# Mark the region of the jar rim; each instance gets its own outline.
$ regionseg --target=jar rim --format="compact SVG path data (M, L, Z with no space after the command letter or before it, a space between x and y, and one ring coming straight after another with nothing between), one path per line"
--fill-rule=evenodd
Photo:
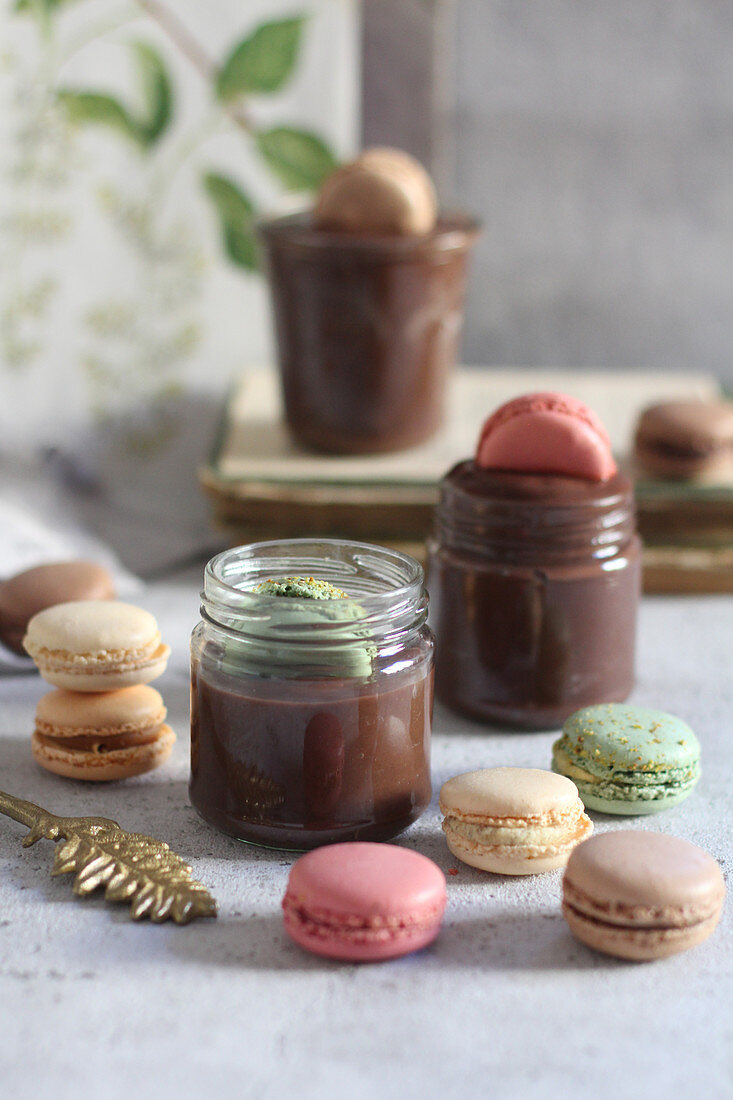
M435 512L434 535L438 542L459 551L478 555L487 559L560 561L579 556L609 557L617 553L635 534L635 510L632 482L621 471L606 483L593 483L561 476L523 474L507 471L481 471L472 459L456 464L442 481L440 499ZM556 492L563 485L566 492Z
M232 582L235 578L250 580L252 585L271 578L299 575L315 575L340 587L352 583L348 595L354 613L349 615L349 627L368 625L374 628L394 619L417 614L424 600L424 570L417 560L397 550L369 543L331 538L298 538L262 541L230 548L211 558L204 569L204 587L201 594L202 609L209 618L231 628L230 621L222 622L220 616L243 615L253 624L259 620L265 627L274 608L288 619L292 608L292 623L287 624L287 633L292 638L297 633L303 608L313 608L315 601L305 598L290 597L284 598L258 592ZM323 624L324 632L338 633L339 626L338 621ZM313 631L312 623L302 631ZM317 601L322 606L330 601Z
M278 241L286 238L293 244L317 254L327 253L335 249L339 253L367 254L408 258L427 251L442 253L465 250L474 244L482 230L482 222L463 212L441 211L435 229L426 234L414 236L372 235L338 232L331 230L317 229L313 224L310 212L299 212L262 220L257 223L257 232L266 241Z

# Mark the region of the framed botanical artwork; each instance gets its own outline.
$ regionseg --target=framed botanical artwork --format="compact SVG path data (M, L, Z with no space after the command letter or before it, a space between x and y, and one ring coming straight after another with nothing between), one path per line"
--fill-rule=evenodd
M235 372L269 355L269 318L257 255L255 221L263 213L305 201L324 175L358 143L358 14L355 0L253 0L244 7L220 0L201 5L188 0L12 0L0 15L2 153L0 161L0 246L4 260L0 277L0 373L7 406L18 409L5 443L34 440L63 445L81 425L96 420L122 429L131 448L157 447L178 428L177 396L193 388L223 393Z

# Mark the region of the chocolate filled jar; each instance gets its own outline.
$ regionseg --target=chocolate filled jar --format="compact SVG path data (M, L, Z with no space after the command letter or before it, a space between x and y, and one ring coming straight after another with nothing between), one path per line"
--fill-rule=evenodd
M443 421L447 382L456 358L463 317L468 255L479 233L478 224L463 216L444 216L428 235L391 237L329 231L313 226L308 215L295 215L260 224L271 293L286 422L296 440L314 450L344 454L394 451L414 445L433 435Z
M433 638L426 624L427 601L420 564L403 554L367 544L335 540L294 540L255 544L227 551L207 563L202 596L202 620L192 635L190 801L207 822L243 840L277 848L304 849L343 840L390 840L419 817L430 801L430 743L433 679ZM251 589L265 579L312 575L348 591L348 599L317 601L262 596Z
M636 533L632 485L621 473L604 482L552 475L538 475L479 469L472 460L457 464L443 480L430 554L431 622L436 635L436 695L450 707L485 721L530 729L555 728L580 707L601 702L624 701L633 687L636 623L641 571L640 541Z

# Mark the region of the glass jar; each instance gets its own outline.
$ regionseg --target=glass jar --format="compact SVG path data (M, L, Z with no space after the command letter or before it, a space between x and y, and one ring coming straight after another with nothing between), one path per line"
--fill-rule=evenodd
M485 721L535 729L557 728L574 711L589 704L625 700L633 687L636 622L641 572L640 541L636 533L632 485L621 473L604 483L551 475L535 475L482 470L468 460L455 466L442 482L434 535L429 546L429 587L431 595L431 620L436 636L436 696L451 707Z
M455 362L463 318L468 259L479 232L478 223L463 215L444 215L432 232L421 236L380 236L330 231L314 227L308 214L273 219L260 225L272 303L286 421L293 436L305 446L320 451L348 454L394 451L415 445L431 436L443 421L448 378Z
M295 539L254 544L225 551L206 564L200 623L192 634L191 743L190 801L206 821L242 840L279 848L304 849L343 840L385 840L396 836L420 815L430 802L430 743L433 679L433 637L426 624L427 602L422 568L414 559L392 550L353 541ZM346 591L347 598L316 600L267 595L251 591L261 581L295 576L318 578Z

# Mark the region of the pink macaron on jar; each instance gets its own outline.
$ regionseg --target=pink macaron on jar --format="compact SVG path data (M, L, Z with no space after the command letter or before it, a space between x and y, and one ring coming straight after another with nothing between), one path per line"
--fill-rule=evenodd
M429 551L428 583L431 596L431 620L436 636L436 695L449 706L486 722L528 729L557 728L574 710L595 703L625 700L633 687L637 607L640 589L641 561L631 481L617 470L603 424L583 403L559 394L534 394L511 401L486 421L474 458L458 463L443 479Z

